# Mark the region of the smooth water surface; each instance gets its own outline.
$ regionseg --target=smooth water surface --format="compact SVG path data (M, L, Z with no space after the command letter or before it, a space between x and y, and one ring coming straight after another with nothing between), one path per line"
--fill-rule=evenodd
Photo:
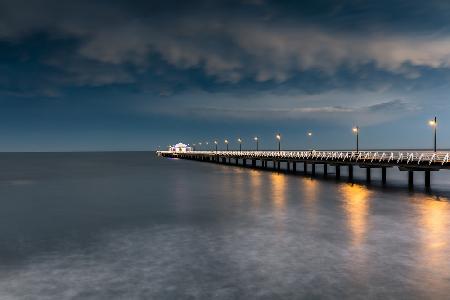
M434 192L425 194L420 187L414 192L407 191L405 174L391 169L388 174L389 188L378 186L374 169L373 186L342 181L317 179L200 162L158 158L151 152L117 152L113 153L54 153L0 154L0 299L309 299L366 298L389 299L448 299L450 291L450 177L448 173L433 174Z

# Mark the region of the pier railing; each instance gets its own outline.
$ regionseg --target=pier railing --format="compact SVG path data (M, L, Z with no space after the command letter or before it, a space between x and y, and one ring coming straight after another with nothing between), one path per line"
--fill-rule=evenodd
M337 162L381 164L408 165L426 165L446 168L450 161L450 152L409 151L318 151L314 150L312 151L194 151L182 153L176 153L168 151L158 151L162 155L189 156L201 155L199 156L212 156L236 158L278 160L324 161Z

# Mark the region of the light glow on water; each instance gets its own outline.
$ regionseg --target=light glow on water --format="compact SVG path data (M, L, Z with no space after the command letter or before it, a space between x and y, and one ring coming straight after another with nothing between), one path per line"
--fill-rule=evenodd
M371 192L364 186L356 184L342 184L339 189L343 198L343 207L345 212L349 230L351 237L354 246L361 246L365 241L367 228L370 199Z

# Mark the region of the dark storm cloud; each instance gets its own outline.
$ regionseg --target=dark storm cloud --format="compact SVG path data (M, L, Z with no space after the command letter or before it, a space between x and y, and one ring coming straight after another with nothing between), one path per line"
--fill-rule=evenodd
M113 1L6 1L0 4L0 39L7 43L18 43L36 34L45 33L50 44L68 39L76 41L66 52L39 58L41 64L59 69L65 78L62 82L77 85L105 85L117 83L132 83L144 72L153 72L160 60L171 67L184 71L201 70L204 77L216 83L235 83L247 80L258 82L285 82L299 73L316 69L326 76L333 76L342 67L354 72L371 63L379 70L385 71L406 79L415 79L421 76L420 68L447 69L450 64L450 36L443 21L449 16L449 5L439 1L418 2L410 1L382 1L363 3L359 1L319 1L312 4L294 1L160 1L125 2Z

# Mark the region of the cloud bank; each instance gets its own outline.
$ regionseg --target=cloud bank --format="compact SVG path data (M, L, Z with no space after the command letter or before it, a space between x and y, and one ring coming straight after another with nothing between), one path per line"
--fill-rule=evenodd
M76 84L104 85L134 81L135 75L146 70L157 71L155 61L159 60L174 68L184 70L198 69L206 76L218 82L236 83L245 80L260 82L273 81L280 83L287 81L298 73L315 70L332 77L341 67L354 72L368 65L373 65L377 69L413 79L421 76L421 68L448 69L450 64L450 36L444 32L428 31L400 31L397 27L389 28L389 23L381 28L369 23L360 30L341 29L319 22L310 22L299 7L299 14L294 22L287 16L285 22L278 17L284 13L279 7L264 1L236 3L240 9L218 2L217 7L196 1L190 10L181 5L176 5L160 8L151 5L139 12L118 2L88 2L82 1L70 4L53 1L2 1L0 12L0 40L17 41L37 33L45 33L52 39L65 39L77 41L62 60L54 57L47 59L70 75L84 73L80 78L73 78ZM256 11L250 15L243 12L250 6ZM82 72L73 65L84 66ZM132 65L131 69L127 70L123 67ZM367 10L368 18L373 11ZM272 7L274 13L268 13Z

